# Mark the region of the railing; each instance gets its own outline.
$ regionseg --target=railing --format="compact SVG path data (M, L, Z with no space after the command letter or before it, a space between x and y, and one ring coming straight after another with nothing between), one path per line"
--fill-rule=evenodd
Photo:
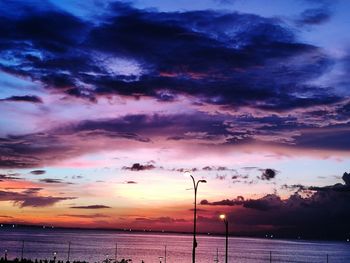
M1 237L0 244L0 253L1 263L5 263L5 257L8 261L12 261L17 258L17 262L21 262L21 259L28 258L23 263L29 263L46 259L49 262L64 262L68 261L85 262L98 262L111 263L125 259L133 258L131 252L137 250L132 244L112 244L109 246L100 247L88 245L84 243L74 242L41 241L5 240ZM260 250L258 252L238 251L232 250L229 254L229 262L236 263L253 263L257 262L262 263L274 262L279 263L317 263L335 263L350 262L350 254L344 255L339 255L335 253L329 254L327 253L315 255L311 255L304 251L300 253L296 251L294 255L284 253L284 251ZM159 249L152 254L159 254L151 258L149 257L142 261L146 263L157 262L177 263L190 262L190 252L186 255L186 259L180 260L181 256L177 255L176 247L168 246L167 258L164 258L163 250L163 246L159 246ZM220 251L220 254L216 258L216 250L204 255L204 252L199 249L197 263L208 262L224 262L224 251ZM141 262L141 260L136 260L131 262ZM141 250L138 254L138 259L140 256ZM145 254L149 252L145 249Z

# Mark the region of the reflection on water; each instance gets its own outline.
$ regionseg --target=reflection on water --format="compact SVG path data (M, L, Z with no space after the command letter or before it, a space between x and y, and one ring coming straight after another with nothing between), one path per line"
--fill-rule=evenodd
M167 263L191 263L192 239L191 235L136 233L108 231L77 230L45 229L7 228L0 228L0 252L2 257L6 248L9 258L20 257L22 248L22 239L24 243L24 258L42 258L53 259L53 253L57 251L57 260L67 260L69 242L71 242L70 260L86 260L90 262L100 262L108 258L114 259L116 254L118 259L125 258L131 258L135 262L160 262L159 257L163 257L162 262L164 262L166 244ZM312 263L326 262L326 255L329 254L329 263L350 262L350 242L293 241L289 240L242 238L229 238L229 262L242 263L270 262L270 250L272 255L272 262L303 262ZM225 241L224 237L204 236L198 236L198 244L196 256L198 263L212 263L216 258L216 249L219 251L218 262L224 262L224 247Z

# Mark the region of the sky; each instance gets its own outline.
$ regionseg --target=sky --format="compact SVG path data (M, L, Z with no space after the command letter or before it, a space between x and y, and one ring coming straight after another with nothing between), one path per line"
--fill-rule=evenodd
M224 232L224 224L218 219L221 212L227 215L231 234L253 235L273 233L280 236L330 238L347 238L350 234L350 91L350 37L348 33L350 2L346 0L227 0L173 1L169 0L101 1L96 0L76 1L59 0L43 1L0 1L0 219L2 223L95 228L116 228L137 230L192 231L194 195L192 180L185 172L189 171L195 179L208 181L198 185L198 232Z

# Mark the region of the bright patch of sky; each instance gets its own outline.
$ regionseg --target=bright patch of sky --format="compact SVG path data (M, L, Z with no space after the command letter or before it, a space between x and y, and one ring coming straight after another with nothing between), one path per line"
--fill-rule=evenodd
M144 72L144 71L141 66L137 61L130 59L119 57L114 57L107 54L103 54L99 53L95 55L95 59L98 64L105 68L106 71L111 75L116 75L129 76L140 77Z

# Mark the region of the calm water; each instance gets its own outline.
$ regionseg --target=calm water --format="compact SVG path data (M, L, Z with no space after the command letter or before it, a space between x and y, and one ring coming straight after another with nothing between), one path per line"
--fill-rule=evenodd
M67 260L68 250L68 243L71 242L70 260L86 260L92 262L101 262L108 256L114 260L115 254L115 246L117 242L117 258L131 258L135 262L145 261L145 263L160 262L159 256L164 256L164 246L167 245L167 263L191 263L192 237L188 235L142 234L123 232L67 230L51 229L34 230L30 229L0 228L0 252L2 257L6 248L9 258L20 257L22 245L24 239L24 258L42 258L53 259L53 251L57 251L57 259ZM269 262L270 250L272 254L272 262L303 262L314 263L326 262L326 255L329 254L329 262L350 262L350 242L327 242L279 240L244 238L229 238L229 262L240 263L248 263ZM212 263L216 257L216 249L219 249L219 262L224 262L224 247L225 241L224 237L204 236L198 236L197 263Z

